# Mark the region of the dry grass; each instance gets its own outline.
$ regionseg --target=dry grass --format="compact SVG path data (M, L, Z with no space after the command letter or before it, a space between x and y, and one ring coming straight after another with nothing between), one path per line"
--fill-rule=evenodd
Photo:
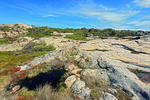
M91 92L91 96L92 96L94 100L97 100L104 94L101 92L106 91L107 91L109 87L110 87L106 81L102 80L99 79L94 76L88 75L89 76L84 76L83 75L82 80L84 80L86 84L92 91Z
M108 92L109 93L111 92L107 90L112 87L108 84L109 83L103 80L101 80L93 76L87 75L89 76L84 76L83 75L82 80L84 80L86 84L92 91L91 90L91 95L94 100L99 100L99 98L103 96L103 92ZM113 95L117 98L119 99L117 100L132 100L130 96L122 90L121 89L117 89L118 93L114 94Z
M119 89L117 89L118 93L113 95L116 97L120 100L132 100L130 96L126 93L123 91Z
M51 88L50 85L46 84L45 86L41 87L39 87L36 91L36 98L33 100L73 100L71 97L71 91L70 90L66 90L62 92L58 92Z

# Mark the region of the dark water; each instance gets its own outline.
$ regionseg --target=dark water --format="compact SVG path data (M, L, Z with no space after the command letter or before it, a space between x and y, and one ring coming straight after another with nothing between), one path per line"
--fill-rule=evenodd
M58 70L54 71L51 71L46 73L42 73L37 76L32 78L28 78L21 81L20 85L22 86L20 87L25 87L29 89L29 90L33 90L40 86L42 86L46 84L50 84L52 87L56 88L59 83L60 83L61 79L61 78L65 73L65 71L63 70Z
M142 73L136 73L136 74L139 78L140 80L146 83L150 83L150 73L142 72L144 73L140 72Z

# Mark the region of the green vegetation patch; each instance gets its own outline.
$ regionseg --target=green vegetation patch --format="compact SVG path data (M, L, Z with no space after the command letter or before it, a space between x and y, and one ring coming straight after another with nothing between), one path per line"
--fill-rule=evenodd
M27 48L20 51L10 52L0 52L0 76L1 74L0 82L0 86L5 85L2 83L6 80L2 77L4 76L8 78L9 78L10 75L11 77L11 72L12 74L15 70L15 67L18 65L23 65L30 62L34 57L40 56L48 52L56 49L55 47L46 45L46 44L42 42L41 44L36 45L31 48L30 47L30 46ZM34 73L35 74L38 72ZM33 76L35 75L30 75Z
M110 28L102 29L98 29L90 28L92 29L83 28L77 29L67 28L63 29L59 28L41 27L32 27L34 28L30 28L29 27L27 36L30 36L36 38L42 37L53 36L53 32L64 33L74 33L74 35L70 35L65 37L68 38L78 40L86 40L86 37L91 36L98 36L100 38L115 37L121 38L131 36L138 36L142 35L140 33L140 31L124 30L115 30Z
M4 39L0 39L0 45L3 44L8 44L8 41Z
M52 30L50 28L46 27L36 27L32 28L29 28L28 30L28 34L26 36L34 37L34 38L47 37L52 35Z
M74 34L72 35L67 35L65 38L77 40L85 40L86 42L87 38L86 37L78 34Z
M4 44L8 44L11 43L17 39L13 38L7 37L9 38L6 38L0 39L0 45Z

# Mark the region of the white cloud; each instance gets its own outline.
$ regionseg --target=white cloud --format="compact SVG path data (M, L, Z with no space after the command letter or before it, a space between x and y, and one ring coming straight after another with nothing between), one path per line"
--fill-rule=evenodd
M56 17L56 15L50 14L42 16L43 17Z
M104 5L95 3L94 0L87 0L87 2L81 2L78 6L77 4L75 8L79 11L77 11L76 10L77 14L81 14L89 17L89 16L99 19L101 21L106 21L112 23L120 23L120 24L127 20L129 18L139 13L139 11L127 9L123 9L111 8ZM75 12L75 11L71 11L74 12Z
M109 11L114 10L114 8L110 8L105 6L101 4L100 3L99 7L104 10Z
M145 18L150 18L150 15L146 15L146 16L143 17Z
M134 0L135 3L142 7L146 8L150 8L150 0Z
M127 24L131 24L137 26L149 26L150 25L150 21L133 21Z
M112 22L116 22L119 23L117 22L121 23L120 22L125 20L130 17L140 12L136 11L131 11L117 12L112 12L98 11L84 11L83 14L96 17L100 20L104 20Z

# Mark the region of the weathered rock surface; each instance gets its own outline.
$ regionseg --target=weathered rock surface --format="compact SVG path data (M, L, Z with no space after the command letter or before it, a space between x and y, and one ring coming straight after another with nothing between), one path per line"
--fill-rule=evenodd
M80 80L76 80L72 86L71 87L76 94L83 99L90 98L90 94L91 90L87 87L86 88L85 82L84 82Z
M73 85L72 84L76 81L76 76L74 75L70 76L64 81L66 82L64 82L68 89L69 88Z
M118 100L116 97L109 93L105 92L103 98L103 100Z
M89 75L97 78L104 81L109 81L109 79L107 73L105 69L84 69L81 73L82 76L88 76Z
M84 42L73 40L65 39L61 37L49 37L45 38L42 38L37 41L44 41L48 44L52 44L58 49L50 52L42 56L34 58L31 62L23 66L17 66L20 67L22 71L23 70L27 70L39 64L41 64L47 62L53 62L57 59L67 60L68 55L66 54L66 50L71 50L72 47L77 48L77 55L74 56L74 59L77 63L77 65L71 64L66 64L65 68L67 71L71 71L72 76L71 76L67 78L65 83L67 87L72 89L78 96L84 99L86 98L90 98L90 95L91 91L90 87L87 87L85 82L75 78L76 77L81 75L82 76L86 76L90 75L96 77L101 80L104 80L109 82L110 86L116 89L120 88L125 92L134 100L149 100L150 98L150 83L146 83L142 81L141 80L135 73L142 72L140 73L145 72L150 74L150 49L149 45L150 41L150 37L142 37L141 39L137 40L117 39L119 40L113 39L99 39L87 41L83 43ZM118 92L114 90L111 91L109 90L112 94L108 93L104 93L104 97L99 97L103 100L119 100L115 96L111 95Z
M29 37L22 37L20 38L19 38L14 42L11 44L6 44L0 45L0 51L13 51L22 50L25 45L29 43L29 42L33 40L33 38Z
M14 37L18 35L24 34L28 32L27 29L28 28L33 28L31 26L24 24L2 24L4 25L0 25L1 28L4 28L2 27L7 28L7 30L1 31L0 32L0 38L9 37Z

